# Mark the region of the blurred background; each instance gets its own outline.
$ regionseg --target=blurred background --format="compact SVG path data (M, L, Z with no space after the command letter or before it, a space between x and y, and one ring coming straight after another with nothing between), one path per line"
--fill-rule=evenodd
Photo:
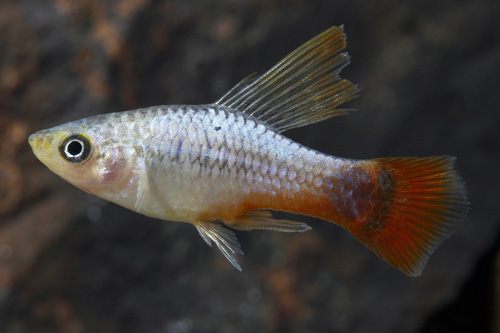
M500 332L499 172L500 168L500 3L496 0L333 1L283 0L129 0L2 0L0 6L0 326L2 332L458 332ZM361 97L350 103L358 112L286 133L289 137L312 148L341 157L363 159L386 156L453 155L468 188L471 207L465 225L432 256L422 277L410 278L391 268L335 224L303 217L314 229L302 234L285 234L260 231L236 232L246 256L239 257L243 272L236 271L216 249L207 247L191 225L154 220L92 197L58 178L34 158L26 139L31 132L87 116L163 104L201 104L215 101L241 79L254 72L264 72L292 50L329 27L343 24L353 62L341 74L361 87Z

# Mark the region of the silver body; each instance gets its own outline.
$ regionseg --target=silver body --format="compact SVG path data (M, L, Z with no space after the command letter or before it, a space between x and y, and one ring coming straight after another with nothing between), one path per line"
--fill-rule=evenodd
M307 148L271 130L254 120L216 105L195 106L162 106L111 114L80 120L84 122L99 122L100 124L87 123L89 127L100 128L99 137L115 138L113 144L118 144L134 156L133 176L128 183L128 191L105 195L107 199L150 216L176 221L191 222L212 211L239 209L243 202L252 202L252 195L267 194L271 197L268 205L272 207L272 197L278 192L286 192L289 196L314 191L321 192L325 179L331 178L336 165L341 165L344 161Z

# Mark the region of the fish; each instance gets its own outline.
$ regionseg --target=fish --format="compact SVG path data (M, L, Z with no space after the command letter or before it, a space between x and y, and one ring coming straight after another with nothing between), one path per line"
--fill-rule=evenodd
M414 157L390 157L362 160L335 157L304 146L284 136L282 132L350 113L353 109L340 106L359 96L359 87L340 77L340 71L350 63L343 26L332 27L303 44L262 75L253 74L245 78L214 103L202 105L165 105L92 116L36 132L28 138L35 156L57 175L84 191L144 215L162 220L192 223L209 247L214 243L234 267L241 271L237 256L243 253L234 231L267 230L286 232L305 232L312 228L298 218L281 219L272 216L277 211L318 218L339 225L390 265L411 277L421 274L431 254L465 222L468 205L465 183L457 171L454 156Z

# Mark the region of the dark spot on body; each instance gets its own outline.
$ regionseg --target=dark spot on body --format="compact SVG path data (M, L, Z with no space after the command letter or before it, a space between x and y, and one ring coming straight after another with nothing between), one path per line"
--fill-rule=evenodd
M176 160L178 161L180 157L181 150L183 145L183 138L179 138L179 142L176 153Z
M220 126L216 126L214 129L216 131L218 131L222 128Z
M369 172L361 166L354 165L343 169L336 177L325 184L327 188L331 187L330 193L335 206L339 215L346 221L353 221L369 213L373 206L377 190L376 185Z
M208 167L207 166L207 164L211 154L211 149L209 148L205 155L204 164L204 168Z
M222 155L222 160L221 171L224 172L226 168L228 160L229 147L228 146L227 139L225 134L223 134L223 141L221 146L220 149L222 149L223 157ZM220 152L219 155L220 157Z
M375 221L383 221L387 215L390 211L392 206L394 195L394 186L395 186L392 173L389 171L382 171L377 173L377 194L378 204L374 208L372 220Z
M205 138L207 145L207 151L205 154L204 163L204 167L206 170L208 162L208 161L210 157L212 148L212 144L210 141L208 133L206 129L204 131Z

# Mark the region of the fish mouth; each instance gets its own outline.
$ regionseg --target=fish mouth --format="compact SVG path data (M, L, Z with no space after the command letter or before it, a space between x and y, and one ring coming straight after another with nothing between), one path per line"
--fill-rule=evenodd
M41 136L38 131L37 133L31 134L28 139L28 142L34 152L39 149L43 141L42 136Z
M42 130L30 135L28 139L28 141L33 150L41 149L42 145L46 148L48 147L47 146L52 144L53 138L53 137L52 133L51 133L46 130Z
M34 154L41 162L48 166L53 155L53 147L54 137L53 133L47 130L42 130L30 135L28 138L28 142L31 147Z
M28 139L28 142L31 147L34 154L40 161L43 161L43 152L42 154L43 148L42 150L44 139L43 141L43 137L38 131L37 133L31 134Z
M31 147L34 148L36 144L36 143L40 138L39 134L38 133L34 133L29 136L28 141Z

